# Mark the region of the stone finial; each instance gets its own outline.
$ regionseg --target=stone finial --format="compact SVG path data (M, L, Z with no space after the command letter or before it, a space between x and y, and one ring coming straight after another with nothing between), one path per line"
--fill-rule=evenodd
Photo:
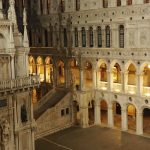
M24 7L23 15L23 19L24 31L23 44L24 47L29 47L29 41L27 31L27 26L26 28L27 24L27 15L26 10Z

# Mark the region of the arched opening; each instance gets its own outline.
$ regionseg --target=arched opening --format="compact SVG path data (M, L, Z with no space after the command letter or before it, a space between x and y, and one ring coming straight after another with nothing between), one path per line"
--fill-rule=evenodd
M43 82L44 82L44 77L45 79L44 74L44 68L43 59L39 56L37 59L37 73L40 77L40 81Z
M142 78L143 82L143 89L141 90L143 90L142 94L146 96L150 96L150 65L146 65L144 68L143 72L142 76L143 74L143 80Z
M94 123L94 111L95 107L94 109L95 105L95 104L93 100L89 102L88 106L88 110L89 114L88 112L89 116L89 125L93 125Z
M85 84L84 88L87 89L92 88L92 73L93 75L92 70L92 64L90 62L86 62L85 66L84 67L84 81L85 79L84 84L85 82L84 86Z
M36 66L34 58L31 56L29 58L29 74L32 75L36 75Z
M101 113L100 111L101 117L101 123L105 125L109 124L108 123L108 106L106 101L104 100L103 99L100 103L100 109Z
M76 27L74 33L75 43L75 47L78 47L78 29Z
M136 109L134 105L132 104L128 104L127 109L128 123L128 130L135 131L136 131Z
M136 70L135 66L131 63L128 68L128 80L127 85L128 83L127 88L128 93L133 94L137 93L136 92L136 83L137 85L136 80Z
M113 101L113 110L114 122L114 126L118 128L121 128L121 107L119 103L115 101L114 103Z
M35 87L32 92L32 100L33 104L37 103L38 99L37 91Z
M64 66L64 62L61 60L60 59L57 63L57 68L58 66L57 72L58 70L57 74L58 78L58 84L64 84L65 83L65 79Z
M106 34L106 47L109 48L110 46L110 39L111 41L110 36L110 26L106 26L105 30Z
M99 88L103 90L106 90L107 88L107 67L106 63L102 63L100 66L97 77L98 77L98 80L97 81L99 82L98 87Z
M52 83L53 81L53 68L52 59L49 57L48 56L45 60L46 67L45 65L46 69L46 82L48 83Z
M80 83L80 72L78 63L75 59L71 59L73 60L70 60L70 64L71 78L72 81L70 82L74 82L73 83L78 91Z
M117 6L121 6L121 0L116 0L117 2Z
M122 88L121 81L121 68L119 64L117 63L113 66L112 70L112 74L113 86L112 90L113 88L113 91L120 92Z
M143 108L143 133L145 134L149 134L150 136L150 109L149 108L145 108L144 110Z
M73 101L73 113L74 125L80 125L80 120L81 122L80 118L81 120L80 115L80 110L79 103L77 101Z

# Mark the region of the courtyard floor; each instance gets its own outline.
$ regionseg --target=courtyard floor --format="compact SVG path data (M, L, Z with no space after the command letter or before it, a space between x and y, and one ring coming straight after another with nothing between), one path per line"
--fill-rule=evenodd
M37 140L35 143L35 149L38 150L149 150L150 148L150 138L144 138L144 137L131 134L117 130L110 129L105 127L94 126L89 128L84 129L76 127L73 127L59 132L45 137Z

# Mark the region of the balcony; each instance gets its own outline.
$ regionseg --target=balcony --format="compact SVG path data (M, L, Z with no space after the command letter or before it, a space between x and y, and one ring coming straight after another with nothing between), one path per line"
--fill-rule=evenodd
M121 92L122 90L122 84L118 83L113 83L113 87L112 91L117 92Z
M105 90L107 90L108 83L104 81L100 81L98 84L98 89Z
M18 78L10 80L8 80L0 81L0 92L3 92L16 90L24 88L34 87L39 85L40 84L40 80L39 76L30 76L28 77Z

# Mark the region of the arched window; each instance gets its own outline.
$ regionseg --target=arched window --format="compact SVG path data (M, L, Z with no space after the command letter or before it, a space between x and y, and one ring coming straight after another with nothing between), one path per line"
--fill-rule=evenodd
M108 0L103 0L103 8L107 8L108 6Z
M93 47L93 28L91 26L89 30L90 42L90 47Z
M101 27L98 27L97 29L98 41L98 47L102 47L102 34Z
M80 0L75 0L76 2L76 11L79 11L80 9Z
M64 30L64 47L67 47L67 31L65 27Z
M119 27L119 44L120 48L124 48L124 27L125 26L121 25Z
M149 0L145 0L142 2L146 3L149 3Z
M75 29L75 34L74 32L75 36L74 34L75 38L75 47L78 47L78 31L76 27Z
M106 29L106 47L110 47L110 27L108 26L107 25L105 31Z
M127 5L132 5L132 0L127 0Z
M65 1L63 0L61 0L60 6L61 10L61 12L64 12L65 10Z
M86 28L82 27L82 47L86 47L86 34L85 29Z
M121 0L117 0L117 6L121 6Z

